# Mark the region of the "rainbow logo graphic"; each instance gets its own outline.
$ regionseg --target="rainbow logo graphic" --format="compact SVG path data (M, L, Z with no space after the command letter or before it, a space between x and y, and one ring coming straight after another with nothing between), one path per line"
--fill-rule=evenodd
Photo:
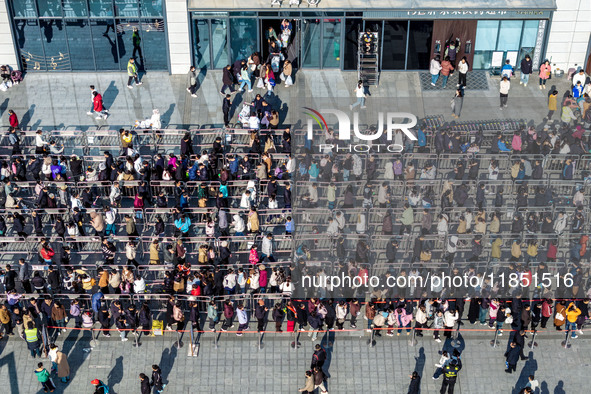
M314 119L320 127L322 131L324 131L328 130L328 127L326 121L322 115L317 111L311 108L307 107L302 107L305 109L311 112L303 112L307 115L308 115Z

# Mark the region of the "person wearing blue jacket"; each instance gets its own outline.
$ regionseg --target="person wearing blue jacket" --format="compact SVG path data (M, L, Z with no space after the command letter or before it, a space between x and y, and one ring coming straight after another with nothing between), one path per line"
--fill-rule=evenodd
M501 134L498 134L497 146L500 152L511 152L511 148L506 146L505 142L503 139Z
M187 236L188 233L191 225L191 220L183 214L184 215L181 215L179 219L175 220L175 226L180 232L182 236Z
M91 299L91 305L93 310L97 315L101 307L101 300L104 296L100 289L97 293L93 294L92 298Z
M573 93L573 96L575 99L581 97L583 93L583 86L581 82L582 81L577 81L576 85L574 85L572 89Z

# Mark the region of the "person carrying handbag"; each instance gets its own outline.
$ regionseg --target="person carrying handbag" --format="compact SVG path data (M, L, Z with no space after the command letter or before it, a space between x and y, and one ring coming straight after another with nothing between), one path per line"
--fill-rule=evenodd
M353 104L349 106L351 110L355 107L359 105L360 105L361 110L366 108L365 101L366 96L365 92L365 88L363 85L363 81L359 80L356 88L355 89L355 94L357 98L357 101Z

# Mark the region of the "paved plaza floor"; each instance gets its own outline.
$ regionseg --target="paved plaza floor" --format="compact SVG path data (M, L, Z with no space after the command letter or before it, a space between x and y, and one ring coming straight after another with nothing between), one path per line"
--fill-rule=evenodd
M22 125L28 127L83 129L100 127L107 128L130 127L136 120L150 117L153 108L158 108L162 115L163 127L185 128L208 125L222 126L224 120L221 110L221 71L202 71L197 96L193 98L186 90L186 75L170 76L164 73L148 73L143 76L143 85L132 89L126 87L127 76L122 73L106 73L28 74L23 83L0 94L1 125L8 126L7 109L13 109L18 115ZM282 124L295 124L303 118L302 107L322 108L346 108L355 101L353 94L357 76L355 72L329 71L301 71L296 74L295 85L291 87L277 86L273 97L269 100L273 108L279 110ZM366 110L360 110L360 121L375 124L378 111L411 112L420 118L426 115L444 114L446 121L452 121L450 103L454 90L433 88L422 91L419 72L382 73L379 87L370 87ZM498 77L488 76L488 89L470 90L470 74L460 121L511 118L522 118L540 121L547 114L547 94L553 85L557 86L561 96L570 84L564 77L550 80L547 90L540 90L534 77L526 88L520 85L517 78L513 79L508 102L510 106L502 111L499 108ZM105 106L111 112L108 120L97 120L85 113L92 107L89 85L94 85L103 96ZM238 93L233 98L233 121L235 122L243 102L250 102L257 93L264 94L265 90L255 89L253 93Z
M184 346L178 350L174 345L176 336L170 332L163 337L142 338L140 348L133 347L133 340L121 343L116 333L109 339L101 337L98 347L88 352L90 335L73 331L61 335L56 342L68 356L72 379L69 384L58 383L57 393L92 393L92 387L89 382L96 378L108 383L114 393L121 394L139 393L139 372L150 373L152 364L157 363L162 367L164 380L168 384L164 393L295 393L304 384L304 371L309 368L314 344L304 333L300 338L301 347L295 350L290 347L291 336L284 334L266 334L263 338L263 349L258 349L258 334L246 334L239 339L230 333L222 333L216 350L214 343L214 334L209 332L201 336L198 357L187 357L189 337L182 338ZM553 331L537 336L538 346L527 361L519 361L516 374L505 374L504 354L508 336L501 337L497 349L490 346L491 335L483 333L471 333L461 336L460 347L463 363L455 393L468 394L484 393L497 394L517 393L515 385L523 386L529 374L535 374L541 385L541 394L584 393L588 384L587 372L591 361L589 357L590 346L584 335L574 341L572 348L564 350L560 343L563 336ZM407 336L403 333L398 337L378 337L375 348L367 347L368 333L336 332L317 337L327 349L328 358L324 369L328 372L328 392L353 394L382 392L406 394L408 387L408 375L415 369L422 375L422 393L438 393L442 378L435 382L432 378L441 348L451 349L447 343L438 344L429 337L419 338L417 346L411 347ZM36 381L33 372L39 359L32 359L23 340L13 339L0 341L0 379L11 393L41 393L40 384Z

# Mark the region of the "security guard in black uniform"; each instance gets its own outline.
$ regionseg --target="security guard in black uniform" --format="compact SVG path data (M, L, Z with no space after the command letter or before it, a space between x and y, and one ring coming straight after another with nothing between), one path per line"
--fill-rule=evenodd
M440 392L440 394L445 394L447 389L447 394L454 394L454 388L457 378L458 373L461 368L461 363L459 363L458 359L452 359L444 368L444 378Z

